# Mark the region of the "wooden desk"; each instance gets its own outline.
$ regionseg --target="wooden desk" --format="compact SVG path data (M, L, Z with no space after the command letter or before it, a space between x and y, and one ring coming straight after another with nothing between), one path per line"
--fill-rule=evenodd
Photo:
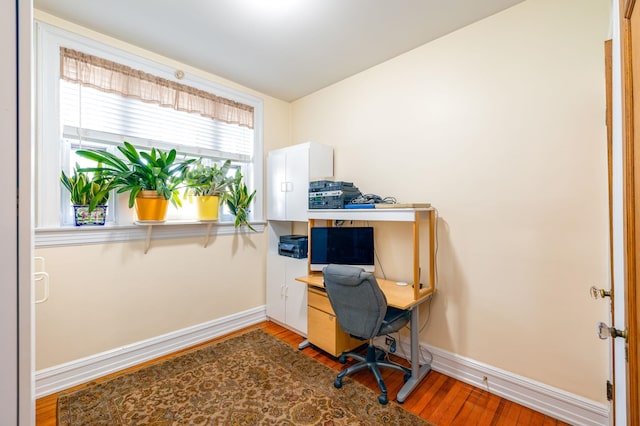
M311 228L322 223L330 227L333 221L402 222L412 227L412 238L407 241L412 250L412 277L413 283L420 283L423 278L421 272L423 267L428 267L428 281L423 288L411 286L398 286L397 282L379 279L378 282L387 299L388 305L411 311L410 330L411 351L410 355L411 369L412 373L410 378L401 389L397 396L398 402L404 402L408 395L431 368L430 364L420 365L419 340L419 305L430 299L436 291L435 268L435 248L436 210L432 207L419 208L351 209L323 209L309 210L308 235L312 235ZM322 273L312 273L310 263L307 275L295 279L317 289L324 289ZM421 253L426 247L428 255L425 264L421 264ZM310 240L309 260L311 256L311 242Z
M402 404L419 382L431 369L431 364L420 365L419 346L419 311L418 306L431 298L435 289L431 288L419 289L419 298L414 300L414 290L411 285L403 286L398 286L396 281L377 279L378 283L386 298L389 306L411 311L410 334L411 354L410 358L411 368L411 376L398 393L397 400ZM308 339L316 339L330 349L329 352L340 352L351 349L361 342L348 340L349 336L343 332L339 336L312 336L313 322L311 316L316 310L310 304L309 309ZM309 303L325 304L322 300L317 298L321 297L319 290L324 291L323 275L319 273L295 278L309 286ZM336 356L340 353L331 353Z
M387 280L375 277L387 300L388 305L397 308L407 310L423 302L432 296L434 289L428 288L419 290L419 298L414 300L414 291L413 287L409 285L403 286L399 286L396 281ZM321 273L317 273L301 277L297 277L296 280L304 283L310 286L316 287L324 289L323 277Z

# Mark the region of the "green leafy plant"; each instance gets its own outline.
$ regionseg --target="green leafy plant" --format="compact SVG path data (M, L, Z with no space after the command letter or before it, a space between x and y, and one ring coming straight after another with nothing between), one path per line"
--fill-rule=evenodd
M179 187L184 181L189 165L196 160L177 160L177 153L175 149L165 152L152 147L151 152L139 151L127 141L117 148L125 159L104 150L79 150L75 153L80 156L98 162L98 167L89 167L81 169L82 172L94 172L113 177L113 185L119 193L130 191L128 207L132 208L139 192L146 190L156 191L159 196L171 201L174 206L181 206L179 194Z
M89 211L93 211L97 205L106 205L109 199L110 192L113 188L113 178L102 172L96 172L92 174L79 171L80 167L76 164L70 177L63 171L61 172L60 181L70 194L71 203L78 206L85 205L89 205Z
M243 177L239 169L237 170L232 182L228 187L226 192L224 194L224 201L229 208L231 212L235 217L234 225L236 228L244 224L250 229L255 232L257 231L250 225L248 221L249 207L256 193L255 189L250 195L247 186L243 181Z
M221 196L235 179L231 176L227 176L231 165L230 160L225 161L219 168L217 164L209 166L203 164L201 159L191 164L186 174L185 181L187 189L184 195L207 196Z

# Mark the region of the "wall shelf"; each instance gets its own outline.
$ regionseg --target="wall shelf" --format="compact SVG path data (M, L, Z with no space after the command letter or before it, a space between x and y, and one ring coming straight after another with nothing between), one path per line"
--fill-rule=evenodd
M147 254L150 247L151 238L154 225L155 226L182 226L187 225L206 226L205 239L203 247L205 248L208 246L211 230L214 224L218 226L218 221L202 221L197 220L193 221L135 221L133 225L147 227L144 253Z

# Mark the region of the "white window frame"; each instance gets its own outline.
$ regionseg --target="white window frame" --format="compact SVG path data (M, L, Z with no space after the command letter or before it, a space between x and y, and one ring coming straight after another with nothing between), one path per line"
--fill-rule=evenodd
M35 247L59 246L122 241L144 240L147 235L147 226L136 226L133 221L133 211L128 208L126 200L127 194L119 196L115 214L117 224L91 227L62 226L60 221L61 203L59 175L62 168L62 137L60 125L59 94L60 47L64 46L129 66L169 80L175 80L176 69L36 20L35 26L36 36L36 193ZM263 195L263 131L264 103L262 99L196 76L186 73L181 83L254 107L254 136L253 159L247 166L244 178L250 190L257 189L250 215L250 223L259 233L264 230ZM205 227L197 226L197 222L182 222L178 221L168 226L154 227L154 238L180 238L205 235ZM212 235L222 235L248 231L244 228L235 229L232 222L221 222L208 231Z

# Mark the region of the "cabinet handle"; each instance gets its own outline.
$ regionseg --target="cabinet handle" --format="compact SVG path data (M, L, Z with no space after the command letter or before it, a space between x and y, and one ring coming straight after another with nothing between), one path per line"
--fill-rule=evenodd
M280 187L280 191L283 192L287 192L287 182L281 182Z
M48 301L50 291L49 286L49 277L48 273L44 272L35 272L34 275L34 281L42 281L43 283L44 294L42 298L34 301L37 305L38 304Z

